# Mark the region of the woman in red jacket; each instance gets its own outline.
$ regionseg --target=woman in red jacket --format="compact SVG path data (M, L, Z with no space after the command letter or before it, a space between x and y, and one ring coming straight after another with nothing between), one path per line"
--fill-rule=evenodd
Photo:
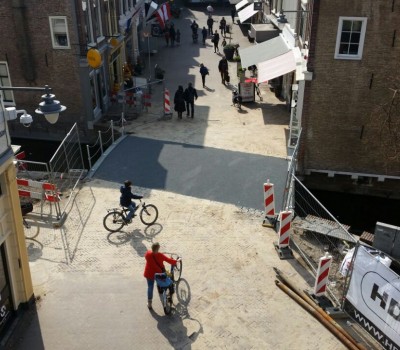
M145 255L146 263L144 271L144 276L147 280L148 288L147 294L148 296L148 301L147 305L149 309L152 309L152 304L154 284L155 281L154 278L155 273L162 273L164 268L164 261L172 265L176 265L177 260L168 257L161 253L159 253L160 245L159 243L153 243L150 250L147 251Z

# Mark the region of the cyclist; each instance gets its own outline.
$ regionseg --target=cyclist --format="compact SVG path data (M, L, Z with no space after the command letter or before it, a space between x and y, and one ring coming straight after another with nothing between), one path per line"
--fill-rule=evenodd
M120 187L121 196L120 197L120 205L129 209L129 212L125 219L125 222L128 223L130 222L135 212L136 204L131 200L134 199L141 199L144 197L142 196L133 194L131 190L131 185L132 185L131 181L127 180L123 183L125 184Z
M172 265L176 265L177 260L170 258L163 254L159 252L160 248L160 243L153 243L150 250L146 251L145 257L146 263L144 271L144 276L147 280L148 288L147 293L148 299L147 306L151 311L152 307L153 292L155 280L154 275L157 273L161 273L165 272L164 261Z

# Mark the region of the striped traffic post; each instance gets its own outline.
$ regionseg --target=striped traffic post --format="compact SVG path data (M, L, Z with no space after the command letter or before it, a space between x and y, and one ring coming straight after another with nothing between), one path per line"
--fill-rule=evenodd
M172 114L171 112L170 97L170 93L168 89L165 89L164 94L164 116L170 115Z
M292 231L291 222L293 217L293 213L288 210L284 210L286 211L281 211L278 217L279 224L278 227L278 242L274 243L275 248L281 260L282 259L289 259L293 258L293 254L291 248L289 247L291 231Z
M275 211L274 190L274 184L270 183L268 178L267 183L264 183L263 187L264 193L264 205L265 209L264 214L264 219L262 225L262 226L267 227L274 227L275 219Z
M324 256L319 259L319 261L314 290L314 295L318 297L323 295L325 294L328 282L329 273L332 261L332 257L327 251Z

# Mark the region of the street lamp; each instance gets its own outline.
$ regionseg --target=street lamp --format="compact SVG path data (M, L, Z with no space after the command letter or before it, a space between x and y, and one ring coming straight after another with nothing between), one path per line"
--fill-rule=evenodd
M149 64L148 62L149 72L149 76L148 80L150 83L151 77L151 60L150 55L151 57L150 47L150 43L149 41L151 33L151 29L147 27L146 30L143 31L143 35L146 39L147 37L147 42L148 58Z
M307 10L296 10L284 11L283 8L280 12L277 20L279 29L282 31L288 21L285 15L285 11L287 13L298 13L300 12L301 14L310 12Z
M39 103L39 107L34 111L38 114L43 115L50 124L55 124L58 120L60 113L65 111L66 107L60 104L61 101L55 100L55 95L51 93L52 89L47 85L43 88L37 87L6 87L0 86L0 99L2 109L8 112L8 120L17 119L19 112L24 114L20 117L20 121L23 125L28 127L32 123L33 119L25 110L16 110L14 107L4 108L3 94L1 91L43 91L46 93L41 96L42 100L43 101Z

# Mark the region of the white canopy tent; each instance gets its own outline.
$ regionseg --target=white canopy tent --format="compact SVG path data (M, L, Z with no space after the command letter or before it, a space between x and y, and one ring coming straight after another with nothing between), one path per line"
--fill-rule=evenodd
M241 8L242 8L250 3L250 0L240 0L236 3L235 7L238 12Z
M301 63L301 54L298 47L290 48L281 35L277 37L257 45L242 49L239 48L239 54L241 58L242 67L249 67L253 65L257 65L258 71L258 82L264 82L288 73L295 70Z
M253 5L249 5L238 12L238 16L241 23L242 23L260 11L254 11L254 7Z

